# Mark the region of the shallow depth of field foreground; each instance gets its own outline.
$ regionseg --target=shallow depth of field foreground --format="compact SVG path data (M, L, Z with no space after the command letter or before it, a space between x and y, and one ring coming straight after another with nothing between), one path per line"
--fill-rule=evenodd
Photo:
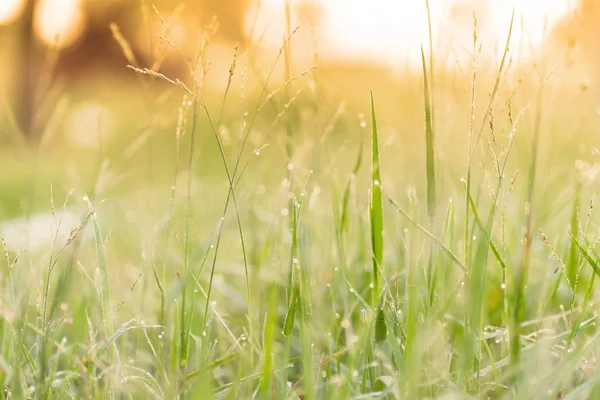
M597 42L598 1L582 0L545 19L541 2L531 1L505 9L495 3L423 1L418 7L334 2L233 0L229 8L214 2L85 2L59 18L46 0L15 2L14 16L0 19L0 399L82 399L600 399L598 307L600 298L600 229L595 197L600 169L600 96ZM396 24L390 15L405 10Z

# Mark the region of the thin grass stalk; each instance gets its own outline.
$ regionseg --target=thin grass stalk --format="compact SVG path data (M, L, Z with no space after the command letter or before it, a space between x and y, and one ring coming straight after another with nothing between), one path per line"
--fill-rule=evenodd
M110 312L111 308L111 302L108 284L108 276L106 260L104 253L104 243L101 231L94 211L90 210L94 233L98 266L101 278L100 293L101 301L102 317L107 339L112 337L114 332L112 316ZM108 348L110 365L115 365L116 348L116 344L114 343ZM113 386L116 378L116 374L112 374L113 378L109 380L108 386L110 391L109 398L113 399L115 395Z
M473 144L472 144L474 132L475 115L476 95L477 69L478 58L477 49L477 19L474 12L473 19L473 52L472 75L470 89L470 102L468 142L467 159L467 174L469 175L470 170ZM471 258L470 222L469 210L470 184L468 180L466 186L465 213L465 220L464 253L464 261L466 266L470 266Z
M534 209L533 205L535 190L537 167L537 162L543 105L543 95L541 89L538 94L533 136L531 161L527 191L526 218L524 241L525 241L521 262L517 275L516 293L513 325L514 327L510 345L511 351L511 359L513 363L517 363L520 358L521 347L520 326L520 322L525 318L525 284L527 280L530 260L531 244L533 237L533 213Z
M276 66L288 43L299 28L299 24L286 38L283 45L280 49L276 58L263 85L262 86L262 90L257 103L257 109L249 123L246 127L241 146L239 148L237 156L233 170L230 175L232 181L236 181L235 187L241 178L241 176L245 170L245 167L240 171L239 169L244 149L257 116L259 108L261 107L262 101L267 91L267 85L274 71ZM216 255L218 251L220 243L222 224L224 219L232 196L231 185L230 186L230 190L226 200L219 230L215 247L215 255L213 259L210 282L212 282L214 275L214 269L216 262ZM202 325L206 326L206 314ZM210 298L211 286L209 286L208 293ZM289 102L286 107L286 110L289 106Z
M469 218L468 218L470 206L469 201L469 197L471 197L472 164L473 154L479 142L488 120L490 112L496 96L502 76L506 62L512 35L514 20L514 10L513 8L507 39L504 47L503 54L499 68L497 72L493 89L482 119L481 123L474 142L470 146L468 154L467 177L465 207L466 223L465 227L467 234L466 238L466 243L470 242L468 234ZM472 91L471 118L474 118L473 110L474 104L474 86L475 82L473 82ZM476 35L474 41L476 42Z
M491 207L488 216L486 229L482 229L483 237L479 240L473 266L469 276L469 294L471 306L469 324L471 338L477 342L478 352L477 356L481 359L481 340L479 340L479 333L483 330L484 314L484 296L482 288L484 288L486 283L486 272L489 249L493 248L491 238L491 233L493 230L493 224L501 189L503 185L508 158L512 148L517 129L518 124L521 118L530 107L531 102L528 102L520 111L514 121L509 134L509 139L503 162L498 174L498 182L494 193ZM467 339L465 346L461 371L460 379L465 379L469 372L472 354L472 348L471 343ZM541 93L541 90L553 72L544 79L544 80L534 95ZM479 217L475 207L473 207L474 218L476 223ZM476 367L476 375L477 381L479 384L479 373L480 369ZM502 266L501 257L497 253L498 260ZM460 380L461 385L465 385L466 381ZM470 197L470 203L474 204L473 199ZM506 271L505 267L502 271Z
M189 172L187 181L186 194L185 221L183 256L182 294L180 317L181 318L179 336L179 368L181 372L185 372L189 353L188 342L188 329L186 326L187 296L187 280L189 265L190 228L191 214L192 190L192 176L195 147L196 133L198 113L198 97L197 92L192 101L192 117L190 133L189 154L187 167ZM187 323L192 324L190 319ZM196 85L196 91L198 90L198 85Z
M223 163L229 185L229 189L222 217L222 221L225 217L230 200L232 198L236 215L236 219L242 250L246 288L246 297L248 310L249 330L250 341L253 342L254 337L252 303L252 296L250 284L250 274L248 264L247 254L242 224L235 190L234 177L230 169L225 152L224 146L218 132L218 128L221 122L223 111L234 73L237 54L237 44L234 49L235 51L234 58L230 69L229 76L221 107L218 121L216 125L205 102L200 102L207 116L214 137L217 143L221 160ZM211 274L211 279L209 285L212 285L212 278L214 275L214 269L216 258L218 251L216 247ZM208 300L204 311L207 312L210 298Z
M474 262L473 269L470 268L470 257L468 266L469 270L469 280L470 284L469 295L474 297L470 300L471 306L471 310L465 316L466 327L469 327L469 338L465 340L459 377L459 385L463 390L466 389L467 380L472 368L473 341L477 336L481 319L481 315L484 304L478 301L479 294L482 289L481 282L485 280L485 266L487 263L487 249L489 249L489 240L486 240L485 245L481 244L477 251ZM467 172L466 197L465 211L467 224L464 229L468 232L468 215L470 211L470 203L472 179L472 160L474 151L477 147L487 122L496 96L503 73L506 62L513 30L514 16L514 9L511 18L509 30L500 65L496 76L495 83L478 132L472 147L469 150ZM490 218L487 223L491 225L493 218L493 211L496 207L492 207ZM468 235L464 240L471 241Z
M165 232L165 242L164 240L160 277L157 270L153 266L153 272L155 280L161 296L161 304L159 318L159 324L165 326L166 320L165 288L167 283L167 270L166 266L167 252L171 234L171 225L174 208L176 189L176 184L180 169L181 143L181 138L185 131L187 123L187 112L189 107L188 102L188 95L184 94L181 105L179 109L179 113L177 126L175 134L175 162L171 187L170 192L169 202Z

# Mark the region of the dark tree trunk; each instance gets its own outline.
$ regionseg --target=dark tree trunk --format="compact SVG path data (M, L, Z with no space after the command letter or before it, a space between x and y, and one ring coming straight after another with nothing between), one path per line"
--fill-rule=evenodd
M36 128L34 123L35 113L35 106L34 102L35 94L35 81L36 69L34 64L36 46L33 29L33 20L36 0L28 0L18 27L19 40L18 45L20 51L16 90L16 113L21 130L24 136L30 139L34 139L37 135L35 131Z

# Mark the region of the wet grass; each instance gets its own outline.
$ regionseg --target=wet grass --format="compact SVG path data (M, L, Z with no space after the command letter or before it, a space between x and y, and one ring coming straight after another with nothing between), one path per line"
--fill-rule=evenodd
M374 89L343 103L318 67L294 64L293 37L303 27L292 27L286 10L287 34L271 65L262 69L236 45L222 91L205 88L211 72L205 55L215 27L208 27L196 54L185 57L191 75L177 78L157 75L157 71L137 69L146 93L157 94L137 116L145 122L131 128L135 135L116 138L96 149L74 151L67 143L49 143L52 153L12 144L1 164L3 260L0 264L0 376L1 398L328 398L592 398L599 393L594 357L600 345L596 324L599 229L594 210L598 139L592 134L599 126L586 106L594 97L568 87L566 75L533 74L510 63L512 21L507 21L507 42L495 68L487 68L477 62L479 44L474 34L472 70L448 73L422 51L422 71L381 83L374 75ZM10 224L16 219L42 235L25 237ZM47 211L49 226L33 216ZM127 39L117 34L120 47L128 50ZM65 227L74 215L80 216L80 223ZM8 171L19 166L18 179ZM64 208L53 206L64 198Z

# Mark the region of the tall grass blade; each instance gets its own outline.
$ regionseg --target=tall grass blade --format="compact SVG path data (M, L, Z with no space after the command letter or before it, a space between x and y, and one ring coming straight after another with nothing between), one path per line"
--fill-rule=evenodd
M379 157L379 143L373 92L371 89L370 94L371 120L372 128L371 136L372 142L372 166L371 189L371 195L369 211L372 252L372 305L374 309L377 305L379 293L379 277L380 269L383 265L383 214L381 184Z
M276 322L278 299L279 285L275 284L270 284L268 290L268 296L267 313L265 317L265 322L263 338L263 358L262 375L260 387L261 392L265 393L271 389L273 368L273 345L275 340L276 330Z
M427 208L429 217L433 219L435 215L436 197L435 170L434 135L432 119L433 117L433 109L430 98L430 90L428 81L427 68L423 49L421 46L421 53L423 74L424 90L425 123L426 129L426 166L427 188Z

